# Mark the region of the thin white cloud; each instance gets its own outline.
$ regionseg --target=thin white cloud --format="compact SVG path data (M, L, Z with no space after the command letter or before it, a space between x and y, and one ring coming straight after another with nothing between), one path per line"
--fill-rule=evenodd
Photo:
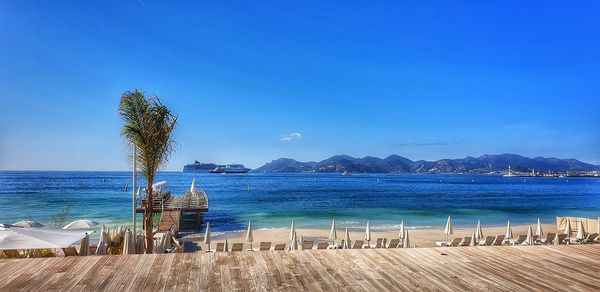
M294 132L292 133L286 134L281 137L280 140L281 141L285 142L294 140L298 140L302 138L302 134L298 132Z

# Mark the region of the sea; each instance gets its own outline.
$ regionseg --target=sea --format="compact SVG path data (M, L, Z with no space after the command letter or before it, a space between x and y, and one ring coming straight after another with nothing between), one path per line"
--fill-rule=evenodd
M297 228L328 228L335 217L338 228L363 228L368 220L374 230L396 229L403 220L408 228L443 228L449 215L455 227L473 227L479 219L484 226L502 226L509 220L514 224L535 224L539 217L543 223L555 224L557 216L573 216L593 218L600 216L600 178L571 178L505 177L494 175L367 174L353 175L304 173L298 174L264 174L252 173L240 175L169 172L159 172L155 181L167 181L167 188L175 195L183 194L196 178L197 187L205 189L209 199L209 211L203 215L203 220L210 223L212 232L244 230L250 219L255 229L287 228L293 218ZM0 171L0 223L10 224L24 219L36 220L51 227L54 217L71 204L68 220L89 219L110 226L130 226L132 221L132 197L131 188L132 176L130 172L26 172Z

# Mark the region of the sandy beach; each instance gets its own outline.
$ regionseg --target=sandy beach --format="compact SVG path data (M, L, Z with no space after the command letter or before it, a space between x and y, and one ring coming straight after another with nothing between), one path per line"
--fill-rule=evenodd
M419 247L431 247L435 246L435 242L445 240L445 236L443 233L443 228L433 229L407 229L409 233L410 244ZM284 243L289 244L289 228L280 228L276 229L271 229L253 230L253 235L254 241L252 247L257 248L260 242L272 242L273 245L277 243ZM235 232L211 233L211 247L213 250L217 243L224 242L226 238L229 244L236 242L244 242L245 248L249 248L251 244L245 242L246 231L239 231ZM303 235L305 240L313 240L315 243L328 240L329 229L308 229L296 228L296 232L298 236ZM377 238L398 238L398 230L371 230L371 245L374 246ZM486 236L505 234L506 230L506 226L495 226L493 227L482 227L483 235ZM449 238L470 236L475 230L475 226L471 228L453 228L454 233ZM364 239L364 229L352 229L350 232L350 240ZM516 225L512 227L514 237L520 234L526 234L529 225ZM203 234L202 237L187 237L186 240L197 242L200 247L205 251L208 247L203 242ZM544 233L556 231L556 226L552 224L543 224L542 226ZM345 228L337 228L338 243L344 236ZM536 226L532 224L534 231Z

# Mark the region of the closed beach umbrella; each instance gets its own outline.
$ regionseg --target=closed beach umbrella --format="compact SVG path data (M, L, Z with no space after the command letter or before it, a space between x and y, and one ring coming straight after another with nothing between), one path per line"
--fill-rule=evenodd
M344 241L344 245L341 247L344 249L350 249L351 246L350 242L350 238L348 230L348 228L346 228L345 232Z
M298 244L296 238L297 240L296 233L294 233L292 237L292 238L289 249L292 250L298 250Z
M596 233L599 233L600 235L600 217L598 217L596 227Z
M448 236L453 234L453 229L450 215L447 220L447 223L444 230L444 234L446 235L446 241L448 241Z
M246 236L246 242L250 242L250 250L252 250L253 235L252 230L252 225L250 219L249 221Z
M89 235L86 232L85 235L83 239L81 240L80 244L80 248L79 255L82 256L87 256L91 254L90 249Z
M98 222L90 220L80 219L81 220L76 220L68 224L61 229L93 229L100 225Z
M560 245L560 241L559 238L560 232L557 231L554 241L554 245Z
M132 241L131 230L128 229L125 233L124 239L123 250L123 255L126 255L133 254L131 251L134 245Z
M544 233L543 232L541 222L539 218L538 217L537 224L535 235L539 236L540 240Z
M480 220L478 220L477 226L475 234L476 237L474 237L478 240L482 239L484 237L483 234L480 222Z
M229 248L228 245L228 241L226 238L224 246L224 251L227 252L228 252Z
M207 225L205 233L204 242L204 243L208 245L208 251L210 252L211 235L210 232L210 223L208 222L207 221Z
M508 221L506 230L505 239L508 241L513 238L512 228L511 227L511 223L509 219Z
M367 246L371 247L370 246L371 235L370 228L370 223L371 222L367 221L367 225L366 226L364 240L367 241Z
M96 255L107 255L107 247L106 245L107 241L107 237L106 230L105 226L102 226L100 233L100 238L97 247L96 251Z
M577 230L576 239L581 240L585 239L585 231L583 223L580 219L578 222L578 226Z
M409 236L408 230L406 230L405 233L405 237L404 242L405 240L404 246L405 248L409 248L410 247Z
M194 178L192 181L192 183L190 188L190 192L192 193L195 193L196 191L196 183Z
M533 232L531 227L529 224L528 228L526 240L525 242L529 245L534 245L533 234Z
M299 250L303 250L304 240L304 239L303 235L300 235L300 237Z
M289 238L291 240L293 236L293 234L295 231L295 224L293 219L292 218L291 224Z
M473 232L472 237L472 239L470 243L470 246L475 246L476 244L474 243L478 242L478 239L476 239L476 232Z
M135 248L136 254L143 254L144 252L144 238L142 234L137 234L135 238Z
M400 228L398 238L403 239L404 239L405 233L405 229L404 222L402 219L400 226Z
M24 220L15 223L11 226L17 227L28 228L39 228L44 227L44 225L36 221L30 220Z
M332 241L335 246L335 241L337 238L337 234L335 222L335 219L333 219L332 222L331 229L329 234L328 239L332 240Z
M34 228L4 228L0 230L0 250L11 249L41 249L66 248L78 242L80 242L85 235L85 232L75 231Z
M570 221L569 217L568 219L567 217L567 221L566 225L567 224L564 232L566 232L564 233L568 235L567 236L570 242L571 231L572 232Z

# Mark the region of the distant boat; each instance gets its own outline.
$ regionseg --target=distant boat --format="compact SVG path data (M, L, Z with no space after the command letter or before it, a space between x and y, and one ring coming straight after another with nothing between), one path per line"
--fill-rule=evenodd
M352 173L348 172L349 171L345 171L341 174L344 176L352 176Z
M514 174L511 169L511 167L509 164L507 172L502 176L505 177L513 177L518 176Z
M193 172L208 173L217 168L217 165L213 163L201 163L197 161L196 161L192 164L188 164L184 166L183 171L184 172Z
M241 164L231 164L227 165L221 165L217 166L214 170L210 171L210 173L215 173L234 174L239 174L246 173L250 171L250 169L245 167Z

